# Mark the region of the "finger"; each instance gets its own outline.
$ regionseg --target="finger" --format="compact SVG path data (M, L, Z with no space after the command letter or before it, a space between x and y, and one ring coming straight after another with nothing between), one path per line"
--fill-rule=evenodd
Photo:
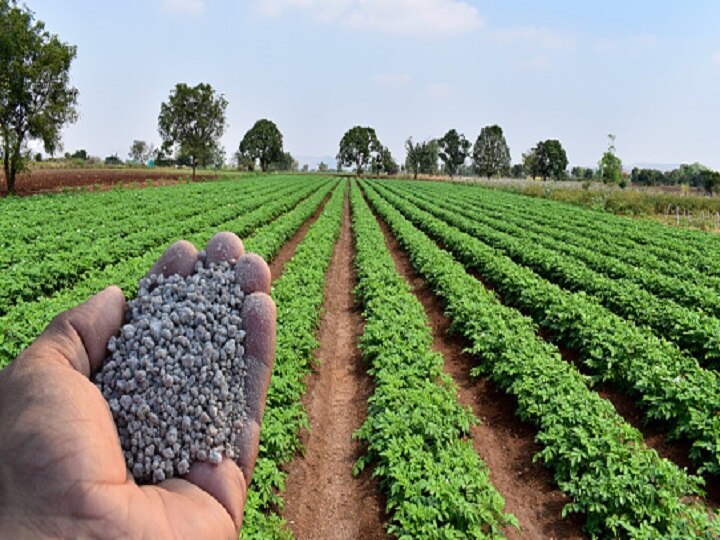
M246 404L247 421L240 434L238 463L242 469L249 483L257 454L260 426L262 421L271 374L274 362L276 338L276 307L269 295L262 293L253 293L245 299L242 312L243 325L246 333L245 346L247 369L244 388Z
M196 485L219 501L230 515L237 529L241 529L247 492L247 486L245 478L240 468L231 459L225 459L218 465L201 462L195 463L184 479Z
M166 277L177 274L183 277L186 277L193 273L196 264L198 260L198 252L194 245L184 240L180 240L170 245L148 272L148 276L155 275L162 275Z
M236 273L237 279L244 293L248 295L258 292L269 294L271 286L271 273L269 268L265 261L259 255L252 253L248 253L239 258L236 265Z
M206 247L207 259L208 263L216 263L226 262L235 263L244 253L244 247L240 238L233 233L229 232L221 232L214 235L208 243Z
M59 358L67 362L70 366L87 376L98 369L107 354L107 344L111 336L118 332L123 321L126 302L122 292L117 286L111 286L92 297L84 303L72 309L57 315L46 329L24 354L41 355L47 358Z

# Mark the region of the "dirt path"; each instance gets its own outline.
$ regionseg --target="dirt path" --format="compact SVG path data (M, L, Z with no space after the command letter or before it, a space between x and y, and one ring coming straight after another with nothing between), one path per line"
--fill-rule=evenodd
M370 470L357 478L352 477L352 468L361 451L360 444L350 438L353 432L360 427L367 415L367 400L372 392L371 381L364 368L357 346L357 340L362 331L362 321L359 311L355 309L352 291L356 282L353 265L354 253L348 202L346 198L342 230L329 267L325 289L324 313L318 335L320 347L316 354L320 364L306 380L307 386L304 402L312 429L302 436L306 455L297 458L289 465L283 514L297 540L350 539L374 540L387 537L384 531L384 501L380 494L378 483L370 478Z
M399 273L407 280L430 318L435 349L445 358L445 371L452 376L458 387L459 400L465 406L470 406L482 423L470 430L474 449L489 466L491 481L505 499L507 512L514 514L521 524L522 532L506 531L509 539L573 539L586 538L582 532L583 520L580 515L561 519L561 512L564 505L570 502L569 498L553 486L550 472L539 463L532 463L532 457L541 448L534 442L535 430L530 426L523 423L515 416L516 404L514 399L501 391L492 383L484 379L472 379L469 374L477 360L461 351L467 345L461 337L448 335L450 320L445 316L442 301L432 291L424 279L415 272L406 254L383 221L378 219Z

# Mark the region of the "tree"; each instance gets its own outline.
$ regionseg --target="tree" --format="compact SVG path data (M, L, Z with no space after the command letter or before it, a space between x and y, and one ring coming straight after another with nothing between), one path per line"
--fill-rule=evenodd
M324 173L329 171L329 167L326 163L321 161L318 165L318 172Z
M407 151L405 165L406 170L412 172L416 180L418 173L427 174L437 174L438 148L438 143L434 140L427 141L420 143L413 143L411 136L406 142L405 147Z
M549 177L558 180L565 178L568 162L567 155L561 144L558 140L547 140L541 141L527 153L523 155L523 163L526 171L533 177L541 176L544 181Z
M709 195L720 192L720 172L713 171L708 169L705 169L700 173L702 178L702 186L706 191Z
M471 143L467 141L463 134L459 134L455 129L450 129L438 142L440 159L445 163L445 172L452 178L458 170L458 168L464 164L469 154Z
M0 137L2 144L0 149L8 191L14 194L17 174L27 167L25 147L30 140L42 140L46 153L53 154L60 144L60 131L63 125L73 122L78 118L76 109L78 90L70 85L69 74L71 64L76 55L76 48L59 40L57 36L46 31L44 23L35 19L34 13L24 6L18 7L16 0L0 0Z
M216 95L214 90L209 84L203 83L191 87L183 83L178 83L166 102L162 103L158 123L158 129L163 142L163 148L167 153L175 146L180 154L191 157L192 178L195 179L197 165L211 162L218 155L220 147L219 140L225 130L226 124L225 113L227 102L223 95Z
M369 127L355 126L346 132L342 138L339 145L339 152L337 156L337 160L339 168L343 166L355 166L357 174L361 174L364 168L380 155L382 148L374 129Z
M254 161L259 161L263 172L267 172L271 163L278 160L283 152L283 137L276 124L266 119L262 119L257 121L251 129L247 131L240 144L239 151L248 158Z
M397 163L394 159L390 151L387 147L383 147L380 153L380 160L382 169L386 174L394 176L399 172L399 167Z
M274 162L270 164L269 169L277 171L297 171L299 168L299 162L293 158L290 152L282 152L278 159Z
M149 144L142 140L134 140L131 146L128 156L134 161L144 164L153 156L155 149L153 144Z
M89 160L89 155L85 149L79 149L70 155L70 159L85 161Z
M571 169L570 175L573 179L580 180L592 180L595 175L594 169L587 167L576 166Z
M106 165L116 166L118 165L122 165L122 161L117 154L107 156L104 161Z
M615 135L609 133L608 137L609 141L608 145L608 149L602 156L598 164L599 165L598 174L603 183L608 184L620 184L622 179L622 162L615 154Z
M510 152L501 127L497 125L483 127L475 143L472 156L476 174L490 178L494 176L507 176L510 171Z
M524 167L523 164L519 163L512 165L512 166L510 170L510 176L513 178L520 179L525 177L526 176L526 172Z
M423 147L426 143L413 143L412 137L410 137L405 141L406 157L405 165L407 170L413 172L413 178L417 179L418 174L420 167Z

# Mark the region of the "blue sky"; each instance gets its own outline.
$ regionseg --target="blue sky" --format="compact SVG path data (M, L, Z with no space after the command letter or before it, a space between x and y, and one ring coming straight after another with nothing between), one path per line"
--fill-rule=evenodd
M652 0L595 2L507 0L93 0L28 0L28 5L54 34L79 47L71 78L80 92L80 121L64 130L65 150L85 148L93 155L127 154L133 138L158 143L157 118L161 104L177 82L207 82L228 98L228 130L222 142L231 157L244 133L260 117L274 120L285 136L285 147L296 156L333 156L344 131L357 124L374 126L380 139L402 161L404 140L412 135L416 140L439 136L454 127L474 141L483 126L496 123L504 128L514 162L540 139L557 138L565 145L571 164L595 165L607 145L607 133L615 133L618 153L626 165L638 162L675 163L699 161L720 170L720 3L716 0Z

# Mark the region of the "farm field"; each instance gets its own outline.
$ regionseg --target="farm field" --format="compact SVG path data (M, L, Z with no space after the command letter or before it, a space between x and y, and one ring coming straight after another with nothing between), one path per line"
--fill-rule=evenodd
M219 230L232 231L270 264L278 313L276 361L263 422L259 457L248 496L242 538L363 538L720 538L720 237L477 186L432 182L273 175L103 192L58 194L0 200L0 368L14 359L56 315L111 284L120 285L128 299L136 294L138 281L170 243L183 237L200 247Z

